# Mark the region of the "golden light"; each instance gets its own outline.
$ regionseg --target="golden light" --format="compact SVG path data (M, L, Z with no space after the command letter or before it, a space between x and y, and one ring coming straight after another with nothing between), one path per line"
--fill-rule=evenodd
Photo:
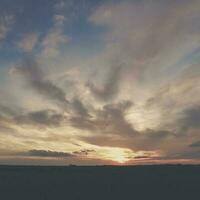
M141 157L141 158L143 157L145 158L158 156L159 154L159 152L155 151L134 151L130 149L125 148L111 147L103 147L96 149L97 151L93 154L91 158L98 158L104 160L109 160L115 162L119 164L127 164L131 161L133 161L133 162L137 160L137 156L138 158Z
M119 154L117 155L113 155L113 156L112 160L117 162L120 163L124 163L128 161L129 159L124 156L125 155Z
M118 163L122 163L121 164L126 162L130 160L130 154L134 153L132 151L128 149L118 148L112 148L110 147L105 149L98 154L100 154L99 157L101 157L103 159L107 160L111 160Z

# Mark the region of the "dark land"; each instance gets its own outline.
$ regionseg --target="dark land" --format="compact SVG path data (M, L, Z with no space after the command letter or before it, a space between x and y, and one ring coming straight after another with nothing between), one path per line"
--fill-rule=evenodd
M105 166L85 167L77 166L55 167L15 166L0 166L0 200L81 200L112 200L119 199L123 200L130 199L141 200L145 199L149 200L153 200L157 199L162 200L183 200L181 199L193 200L200 199L200 166L194 165L153 165L151 166L131 166L127 167Z

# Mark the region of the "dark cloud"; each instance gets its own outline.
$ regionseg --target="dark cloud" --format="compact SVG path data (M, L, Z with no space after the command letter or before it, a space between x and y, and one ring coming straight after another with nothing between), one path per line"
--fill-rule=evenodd
M97 88L99 87L95 86L93 82L89 81L88 82L86 85L90 90L93 95L97 98L101 100L105 100L105 101L113 98L118 93L120 81L121 80L121 76L123 67L121 65L117 67L111 67L110 71L110 75L109 73L107 81L105 84L102 88Z
M73 154L79 156L87 156L89 154L96 152L95 150L91 149L85 149L78 151L74 151Z
M172 132L165 130L156 130L148 129L144 131L144 134L150 138L154 140L161 140L166 138L170 136L174 136L176 135Z
M10 123L12 120L17 114L18 113L22 112L22 109L16 108L12 106L12 107L5 106L4 104L0 104L0 124L5 123Z
M69 120L71 125L72 126L81 130L87 130L91 131L96 130L96 125L94 124L92 119L87 117L76 116L72 116Z
M65 152L52 151L46 150L40 150L32 149L27 152L23 153L18 153L23 156L38 157L55 157L59 158L59 157L63 158L70 157L77 157L86 156L97 151L93 150L94 149L84 149L77 151L71 152L73 153Z
M12 106L12 109L8 107L1 105L0 106L0 132L3 133L7 133L11 134L11 133L17 136L17 131L11 126L16 125L31 125L35 127L40 127L38 128L47 127L58 126L65 122L66 122L67 118L64 114L51 109L40 110L36 111L28 112L22 109L14 109Z
M72 126L77 127L75 128L83 129L91 131L95 131L103 133L107 133L119 135L134 135L137 133L132 126L125 118L125 111L132 106L132 102L128 101L123 101L123 102L116 104L108 104L106 105L101 109L95 111L95 117L71 117L70 121Z
M93 110L93 116L87 115L87 111L81 114L75 115L72 114L71 117L66 118L62 113L58 113L53 110L43 110L31 112L19 115L13 117L13 122L22 125L29 125L40 128L45 127L58 126L65 123L69 121L72 126L81 130L87 130L92 134L89 136L81 136L79 139L88 143L100 146L120 147L125 148L129 148L133 150L155 150L159 149L164 142L173 137L175 137L175 134L169 131L165 130L154 130L148 129L144 131L139 131L135 130L131 123L128 122L125 117L127 110L134 104L130 101L123 101L118 103L112 104L107 104L100 109ZM87 151L74 152L75 155L81 154L85 154L90 153ZM53 141L58 139L53 137ZM39 140L44 139L42 138L38 138ZM47 140L51 140L48 137Z
M25 58L20 64L20 65L14 68L15 71L20 73L25 76L26 79L30 86L40 94L45 97L51 100L55 101L60 105L66 108L68 106L68 102L65 96L65 94L63 90L55 85L54 83L49 80L45 79L45 77L39 66L39 65L35 59L31 57L27 57L29 58Z
M83 117L89 116L89 115L88 111L84 105L78 98L74 98L71 104L72 104L72 108L74 111L76 113L81 116L85 116Z
M16 114L16 111L13 110L13 107L12 109L6 106L2 105L0 105L0 117L1 115L8 116L12 116Z
M197 107L194 107L187 109L183 111L183 116L180 120L181 126L184 128L182 129L195 128L200 128L200 106L195 106Z
M29 156L38 157L56 157L60 158L59 157L63 158L68 157L72 157L73 155L73 154L65 152L50 151L44 150L38 150L32 149L34 150L31 150L26 153L25 154Z
M119 103L113 104L107 104L101 109L95 111L95 116L91 117L71 117L70 122L72 126L81 130L87 130L93 133L89 136L81 136L80 139L91 144L102 146L129 148L135 150L152 150L159 149L164 142L171 139L177 136L172 132L164 129L156 130L148 129L141 131L135 130L131 123L129 123L125 117L126 111L134 104L129 101L124 101Z
M164 130L146 130L141 132L139 131L135 131L135 134L131 135L128 135L123 132L119 135L108 134L104 134L93 132L92 131L93 135L80 137L80 140L82 140L86 142L94 145L112 147L128 148L133 150L136 151L146 151L157 150L161 149L163 144L166 142L172 142L175 137L174 133Z
M172 87L170 84L164 87L162 87L157 91L156 92L153 96L148 99L147 100L145 105L147 109L152 107L155 106L162 106L162 102L163 103L167 100L169 99L170 89L171 91Z
M197 141L189 145L189 147L195 147L193 148L200 147L200 141Z
M102 111L100 111L98 115L101 119L105 120L105 122L107 126L108 131L112 132L116 134L125 135L134 135L137 133L132 126L125 118L125 111L131 107L132 106L132 102L128 101L126 101L116 104L109 104L104 106Z
M75 113L82 116L89 115L87 109L82 102L78 97L74 97L72 101L70 102L66 99L66 95L62 88L61 88L57 86L51 81L45 78L45 76L43 72L40 68L39 64L33 57L29 57L22 60L22 62L18 66L14 68L14 71L19 73L23 75L27 81L29 85L30 86L36 91L43 96L50 100L55 102L65 110L67 110L71 109L72 113Z
M200 151L198 150L196 151L185 151L184 153L184 151L175 155L172 156L172 158L179 159L200 159Z
M134 157L134 159L151 159L153 157L149 156L138 156Z
M132 145L132 149L143 150L159 150L164 149L163 146L166 143L174 142L174 140L176 137L174 133L167 130L161 130L163 129L158 130L148 129L147 130L140 132L139 133L137 137L135 139L131 144Z
M55 112L57 111L51 110L39 110L41 111L36 111L27 113L23 115L19 115L14 118L14 121L19 124L33 125L46 126L58 126L67 119L66 118L63 114L62 114Z

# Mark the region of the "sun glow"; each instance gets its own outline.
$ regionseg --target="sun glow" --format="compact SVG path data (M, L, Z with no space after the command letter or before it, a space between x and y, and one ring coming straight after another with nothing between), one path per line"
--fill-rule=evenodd
M107 148L105 149L101 152L99 156L106 160L111 160L118 163L124 163L130 160L130 156L134 153L132 151L128 149L118 148Z
M120 163L124 163L128 161L129 159L124 155L120 153L121 154L117 154L113 155L113 156L112 160L117 162Z
M138 161L138 159L148 159L154 157L156 157L160 155L160 153L156 151L134 151L130 149L125 148L111 147L102 147L98 149L96 149L96 154L93 154L91 158L98 158L104 160L109 160L119 164L124 164L132 162Z

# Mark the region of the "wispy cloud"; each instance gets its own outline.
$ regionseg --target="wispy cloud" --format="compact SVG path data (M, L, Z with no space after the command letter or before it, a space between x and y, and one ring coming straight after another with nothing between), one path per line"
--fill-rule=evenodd
M52 28L51 28L43 39L42 44L43 49L42 52L43 56L48 57L54 57L59 55L59 51L61 46L69 42L69 38L64 32L63 27L64 29L65 16L62 14L55 14L53 17L53 23L54 23Z
M28 57L27 57L17 66L13 68L13 72L16 72L22 74L27 81L27 82L31 88L32 87L35 90L40 94L45 97L49 99L57 102L57 103L65 108L67 107L68 103L67 99L66 99L64 91L60 88L55 85L54 83L49 80L46 80L44 75L39 66L37 62L34 58Z
M47 127L57 127L66 121L66 117L64 115L53 110L39 110L41 111L37 111L26 113L27 114L18 115L14 117L14 121L19 124L30 125L42 127L42 126Z
M99 99L105 101L113 98L118 94L119 86L121 79L121 75L123 66L119 65L121 66L113 67L111 67L110 72L108 76L108 78L105 84L102 88L98 88L98 87L94 85L95 84L89 81L88 82L86 85L90 90L93 95Z
M1 14L0 19L0 41L4 39L9 31L11 30L12 26L13 25L15 21L15 17L13 15Z
M23 35L21 40L17 43L18 48L19 48L26 52L31 52L34 48L36 45L38 41L38 34L36 33L28 33L24 35Z

